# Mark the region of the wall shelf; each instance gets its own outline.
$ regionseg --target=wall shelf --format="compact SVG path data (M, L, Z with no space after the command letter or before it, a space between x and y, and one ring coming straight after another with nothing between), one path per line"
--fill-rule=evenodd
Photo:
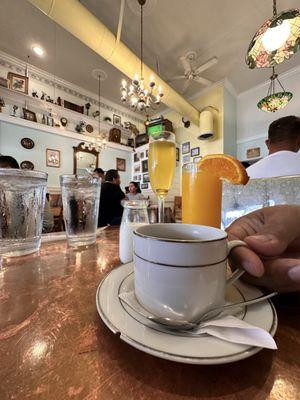
M98 124L98 119L90 116L70 110L62 106L39 99L26 94L17 92L13 90L0 86L0 92L2 96L6 99L8 99L12 102L18 103L24 105L26 104L28 108L32 107L41 111L41 113L46 113L50 112L54 114L68 118L68 119L77 123L82 120L91 125L94 126ZM125 138L131 136L131 131L122 127L105 121L101 121L101 128L105 130L107 134L111 128L116 128L120 129Z
M61 136L62 136L77 140L91 143L95 143L96 137L85 134L80 134L73 132L67 130L62 127L61 128L53 127L36 122L34 122L17 117L10 116L0 112L0 121L28 128L46 132ZM127 146L120 144L112 142L107 142L107 148L112 148L117 149L128 152L133 152L133 149Z

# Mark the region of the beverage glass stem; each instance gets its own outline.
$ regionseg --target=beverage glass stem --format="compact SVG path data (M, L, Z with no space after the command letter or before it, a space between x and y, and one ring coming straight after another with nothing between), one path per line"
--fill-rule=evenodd
M158 222L160 223L164 223L164 197L162 196L158 196Z

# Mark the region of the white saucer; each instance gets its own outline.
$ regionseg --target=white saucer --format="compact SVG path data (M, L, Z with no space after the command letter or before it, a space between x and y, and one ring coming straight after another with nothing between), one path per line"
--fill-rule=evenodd
M120 333L120 338L132 346L149 354L165 359L178 362L192 364L222 364L241 360L259 352L262 348L230 343L210 336L193 337L174 331L169 331L148 320L137 313L119 299L119 292L126 290L132 290L134 284L133 263L129 263L112 270L102 281L97 289L96 298L97 309L103 321L113 333ZM236 316L253 325L263 328L274 337L277 327L277 315L274 307L270 300L246 307ZM249 286L239 281L228 289L226 296L227 300L236 302L251 299L259 296L263 293L257 288Z

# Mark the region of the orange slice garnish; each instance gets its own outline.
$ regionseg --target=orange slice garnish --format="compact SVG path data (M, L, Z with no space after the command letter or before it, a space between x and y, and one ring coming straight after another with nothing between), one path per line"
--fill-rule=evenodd
M248 181L249 177L244 166L234 157L229 155L223 154L214 154L205 156L199 161L198 165L201 170L208 172L218 177L231 183L236 185L241 184L245 185Z

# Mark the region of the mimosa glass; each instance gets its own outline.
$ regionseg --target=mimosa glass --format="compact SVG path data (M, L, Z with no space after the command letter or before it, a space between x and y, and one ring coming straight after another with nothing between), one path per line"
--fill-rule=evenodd
M207 172L201 170L198 164L194 163L188 163L183 166L182 173L182 223L205 225L220 228L221 222L222 188L222 181L217 177Z
M175 170L176 162L176 153L175 136L173 133L165 131L160 131L150 136L149 141L149 150L148 167L151 185L152 189L158 198L158 217L159 223L164 223L164 201L171 186Z

